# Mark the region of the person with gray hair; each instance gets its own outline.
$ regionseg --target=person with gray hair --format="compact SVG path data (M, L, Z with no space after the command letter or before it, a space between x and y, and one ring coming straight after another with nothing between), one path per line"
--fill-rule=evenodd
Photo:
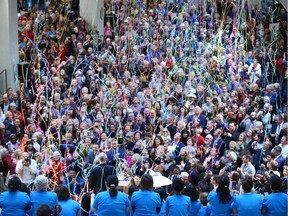
M53 206L57 204L58 198L57 200L57 195L56 193L47 191L49 182L48 178L43 175L38 175L40 176L37 176L34 182L34 184L37 190L31 193L30 196L32 207L30 210L30 215L35 216L37 215L37 210L41 205L46 204L51 208L53 208Z
M110 175L116 174L115 169L116 168L112 166L107 164L107 155L103 152L99 154L99 165L96 165L90 172L90 174L88 180L89 185L89 189L94 191L95 195L96 194L100 191L104 191L107 190L105 183L105 182Z

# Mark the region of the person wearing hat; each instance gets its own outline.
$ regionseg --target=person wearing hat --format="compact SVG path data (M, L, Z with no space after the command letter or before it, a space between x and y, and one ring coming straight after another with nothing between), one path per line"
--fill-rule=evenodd
M52 207L57 204L58 199L57 198L57 194L53 192L47 191L48 187L48 182L49 182L48 178L43 175L40 175L36 177L35 182L34 184L37 190L38 191L35 191L31 192L30 196L32 207L30 211L30 212L32 216L36 216L37 215L36 212L38 208L39 207L44 204L47 204L50 208L54 208Z
M197 96L193 93L189 93L187 97L188 97L188 99L185 104L185 106L187 109L191 106L189 105L196 105Z
M20 193L21 185L21 180L17 177L16 176L9 179L8 186L9 191L8 191L1 193L0 198L0 208L2 209L1 214L1 215L10 216L26 216L26 211L30 209L31 207L31 202L29 197L27 193L21 192Z

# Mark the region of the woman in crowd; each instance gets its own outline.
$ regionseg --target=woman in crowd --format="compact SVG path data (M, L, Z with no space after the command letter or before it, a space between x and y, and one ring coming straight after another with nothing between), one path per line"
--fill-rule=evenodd
M173 215L182 216L187 216L191 210L191 200L189 197L182 194L181 193L185 186L184 182L179 178L175 178L177 179L174 179L172 185L173 195L168 197L166 200L166 215L169 216L175 216ZM199 207L198 211L200 209Z
M9 179L8 186L9 191L3 192L0 196L0 206L2 210L0 215L11 216L16 216L14 215L21 216L26 216L26 211L30 209L31 207L31 203L30 198L29 198L27 193L21 192L20 193L21 185L21 180L17 177L11 177L13 178Z
M190 197L191 202L190 215L190 216L197 215L198 215L198 213L201 207L201 204L199 200L198 201L199 196L198 192L195 186L194 186L190 184L185 187L183 191L183 195L185 195L189 197Z
M211 206L211 216L230 216L232 212L231 211L231 204L234 200L233 195L230 191L229 188L230 181L227 175L221 175L217 178L218 182L218 185L216 191L214 191L210 192L208 196L208 200Z
M166 199L167 195L165 190L163 188L164 187L160 188L157 188L153 191L159 194L161 199L162 204L161 209L158 215L159 216L166 216Z
M229 192L222 183L218 186L212 173L218 173L222 167L221 173L237 170L241 162L231 164L236 153L228 150L224 163L215 169L215 161L223 156L231 141L235 141L240 148L235 149L241 156L248 146L251 154L262 153L263 140L269 139L274 147L279 143L282 137L288 136L287 101L287 12L280 4L271 4L263 2L256 7L251 7L252 0L242 1L228 1L212 0L203 5L196 1L185 0L177 1L137 1L105 0L103 18L105 23L110 22L109 31L113 30L112 37L101 36L98 26L92 30L86 28L85 18L79 17L79 0L63 1L46 1L45 10L40 7L42 1L31 1L26 9L21 0L19 6L19 61L24 63L19 74L20 89L16 93L10 87L0 100L0 107L3 112L0 122L0 168L4 177L13 174L15 160L6 149L11 134L15 134L20 146L13 146L34 157L39 154L36 174L28 178L27 183L41 173L47 176L52 186L61 185L70 167L77 169L84 179L88 178L93 163L87 164L87 158L94 145L99 146L100 151L111 153L111 141L106 137L114 137L118 139L122 157L126 155L128 169L124 168L118 169L123 162L124 157L119 161L116 153L112 161L116 171L138 178L144 174L143 160L150 156L149 169L160 172L164 163L164 174L172 179L177 178L183 170L189 174L189 183L209 193L214 188L215 194L210 195L214 215L226 214L226 204L230 203ZM267 31L276 21L280 25L276 35L271 33L271 44L262 43L262 30ZM264 182L264 192L270 192L268 178L275 174L284 175L281 171L273 169L267 177L261 178ZM256 170L264 165L268 168L275 165L268 153L266 159L262 157ZM135 159L130 172L130 155L139 154ZM184 146L188 147L188 152L177 158ZM253 170L255 165L244 159L249 169ZM216 154L209 155L209 148L216 148ZM268 108L271 114L262 118L260 112L266 113ZM241 132L248 133L245 141L242 136L238 137ZM171 171L176 157L178 166ZM164 139L155 139L155 147L152 139L159 135ZM71 159L78 151L81 157ZM178 155L170 157L175 148ZM217 208L224 208L222 213L217 212ZM283 147L280 155L276 159L285 153ZM235 179L231 185L238 186ZM192 163L197 157L198 164ZM153 211L152 215L156 213L156 205ZM255 146L250 148L256 139ZM279 166L283 167L283 159ZM261 140L258 134L262 134Z
M253 184L253 180L250 178L245 178L242 182L242 188L244 192L244 194L239 195L235 197L231 207L233 209L234 215L243 216L249 215L254 216L261 216L262 198L260 194L256 194L252 192Z
M62 209L60 213L61 216L71 215L72 216L79 216L81 215L80 208L80 204L75 201L71 199L69 191L67 187L63 186L58 186L55 191L57 195L58 199L58 204L61 205Z
M109 216L113 215L122 216L126 216L127 214L130 210L130 202L127 195L124 193L117 190L118 182L119 184L118 177L115 175L110 175L107 179L106 183L108 188L108 191L101 192L97 194L93 202L92 207L92 211L96 212L97 216Z
M140 190L133 193L131 200L131 206L133 213L134 216L148 215L155 216L160 212L161 208L161 200L159 194L153 192L153 179L151 175L150 174L146 174L142 176L140 184Z

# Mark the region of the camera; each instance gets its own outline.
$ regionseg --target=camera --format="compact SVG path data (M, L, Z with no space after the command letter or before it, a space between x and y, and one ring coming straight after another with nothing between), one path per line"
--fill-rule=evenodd
M29 158L27 157L24 158L25 161L29 161Z

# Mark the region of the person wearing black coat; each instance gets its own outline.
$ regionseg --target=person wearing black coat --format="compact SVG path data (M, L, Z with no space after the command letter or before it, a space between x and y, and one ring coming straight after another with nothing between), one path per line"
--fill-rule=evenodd
M95 166L90 172L89 179L88 178L89 184L89 189L94 191L95 195L96 194L100 191L104 191L107 190L105 183L105 182L110 175L114 175L116 174L115 169L113 166L109 165L106 164L107 160L107 155L104 153L100 153L99 156L99 160L100 164Z

